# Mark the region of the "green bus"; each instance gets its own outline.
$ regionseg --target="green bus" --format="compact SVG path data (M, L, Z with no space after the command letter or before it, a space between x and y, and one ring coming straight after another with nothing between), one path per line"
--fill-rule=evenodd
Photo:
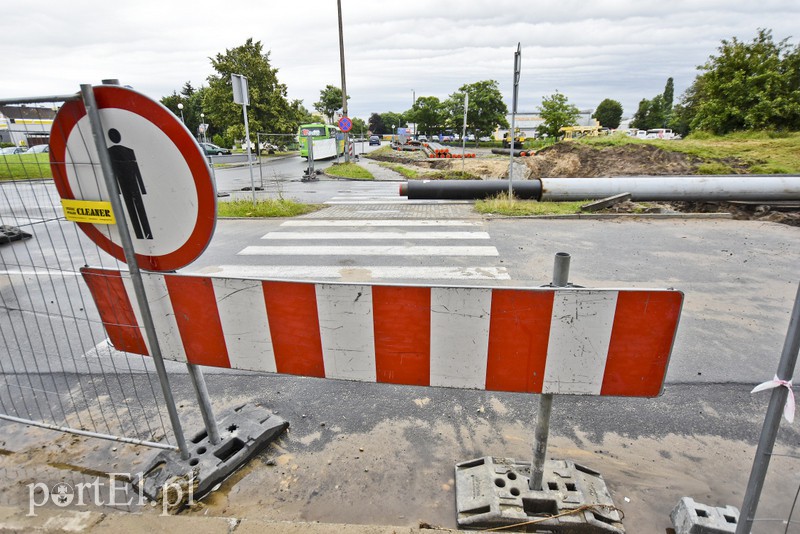
M345 149L344 134L337 126L321 123L301 124L298 129L298 137L301 157L308 158L308 150L307 141L309 134L314 141L314 159L322 159L334 157L343 154ZM329 139L334 141L331 143L319 143Z

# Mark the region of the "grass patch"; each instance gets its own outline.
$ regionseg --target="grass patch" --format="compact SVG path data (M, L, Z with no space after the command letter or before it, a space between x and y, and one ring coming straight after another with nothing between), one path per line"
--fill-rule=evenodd
M575 141L583 144L600 148L618 146L629 144L651 144L667 151L678 152L697 157L707 162L701 167L700 174L717 174L719 169L726 165L723 161L736 161L742 163L751 174L800 174L800 132L770 132L758 131L733 133L723 136L716 136L703 132L694 133L682 140L639 140L623 134L592 138L585 138ZM733 171L729 168L725 172L730 173Z
M264 152L259 156L262 158L271 158L284 156L295 155L299 155L299 151L295 150L296 151L284 151Z
M338 177L357 180L374 180L374 176L367 170L355 163L340 163L338 164L334 164L326 169L325 170L326 174Z
M395 151L388 145L382 145L381 147L370 152L363 154L363 157L371 158L374 156L385 156L395 154Z
M421 178L432 180L473 180L480 179L480 177L470 173L454 170L449 170L445 171L440 171L423 175Z
M52 177L49 161L49 154L45 153L35 154L26 154L16 154L0 156L0 180L19 180L48 178Z
M309 213L322 209L323 205L311 204L305 204L286 199L269 199L258 201L254 207L252 200L235 200L228 202L218 202L218 217L224 217L260 218L263 217L292 217Z
M720 162L709 162L701 164L697 167L696 174L701 175L718 175L735 174L734 170L730 166Z
M475 208L479 213L488 214L495 214L511 216L552 215L568 215L580 213L580 207L588 201L554 202L539 202L531 200L521 200L509 195L505 192L488 199L476 201Z
M586 137L572 141L565 141L568 142L577 142L586 145L599 148L622 146L632 144L640 144L648 142L647 141L631 137L623 133L617 133L612 135L592 137Z
M402 165L378 161L380 162L377 162L380 166L397 172L403 176L408 179L416 179L421 177L421 173L414 169L409 168Z

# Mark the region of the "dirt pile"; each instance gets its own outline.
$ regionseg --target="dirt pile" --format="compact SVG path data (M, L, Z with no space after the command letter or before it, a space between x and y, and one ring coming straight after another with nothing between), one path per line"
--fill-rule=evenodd
M531 170L531 178L552 177L594 177L648 175L684 175L693 174L702 160L686 154L666 151L651 145L634 144L598 149L583 144L563 142L539 151L534 157L524 158L525 163Z

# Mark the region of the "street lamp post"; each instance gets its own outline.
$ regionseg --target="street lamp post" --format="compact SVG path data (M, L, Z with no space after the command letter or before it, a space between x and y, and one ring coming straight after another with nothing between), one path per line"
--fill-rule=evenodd
M178 103L178 105L177 106L180 111L182 123L184 123L185 124L183 112L184 105L182 103Z

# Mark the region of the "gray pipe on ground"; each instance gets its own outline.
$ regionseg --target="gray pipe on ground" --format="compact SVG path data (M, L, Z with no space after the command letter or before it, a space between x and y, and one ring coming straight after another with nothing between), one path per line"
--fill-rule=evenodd
M645 176L598 178L542 178L542 200L557 201L603 199L621 193L630 193L632 201L701 201L750 200L767 201L800 199L800 176L774 175L734 175L730 176Z
M752 200L757 201L800 200L800 175L733 175L729 176L648 176L593 178L545 178L514 182L513 187L516 198L552 201L585 200L602 199L622 193L630 193L632 201L701 201ZM400 187L400 195L413 199L438 199L471 200L490 197L509 189L507 180L470 180L466 181L410 181Z

